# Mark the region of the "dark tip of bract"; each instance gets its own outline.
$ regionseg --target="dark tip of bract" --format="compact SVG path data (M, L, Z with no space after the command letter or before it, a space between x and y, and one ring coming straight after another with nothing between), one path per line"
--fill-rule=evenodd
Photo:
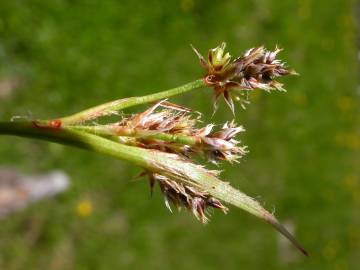
M302 254L308 257L309 255L309 254L305 249L295 238L284 226L280 224L278 220L273 216L272 215L266 217L265 220L269 223L279 232L291 242Z

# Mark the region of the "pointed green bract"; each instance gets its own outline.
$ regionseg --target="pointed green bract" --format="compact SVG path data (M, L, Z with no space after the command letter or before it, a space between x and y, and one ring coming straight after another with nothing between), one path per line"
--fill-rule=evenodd
M41 126L33 122L0 122L0 134L5 135L13 135L40 139L69 145L111 156L123 160L127 161L153 172L160 173L209 193L214 197L244 210L257 217L262 219L271 224L282 234L286 237L300 250L305 254L307 254L303 247L294 238L277 220L273 215L266 210L255 200L238 190L232 187L229 183L219 180L212 171L207 170L203 167L187 161L173 154L163 153L159 151L124 145L86 132L75 130L70 127L64 128L54 128Z

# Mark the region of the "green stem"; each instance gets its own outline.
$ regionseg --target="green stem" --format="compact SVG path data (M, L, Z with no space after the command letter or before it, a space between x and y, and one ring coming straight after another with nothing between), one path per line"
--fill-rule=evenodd
M59 119L65 124L72 124L79 123L91 120L100 117L113 114L114 112L133 106L143 104L156 101L161 99L165 99L174 96L188 92L192 90L206 86L204 79L199 79L194 81L178 87L160 92L144 96L121 99L102 104L103 105L96 106L72 115L65 117Z
M84 132L79 131L68 128L54 128L38 125L42 122L0 122L0 135L14 135L16 136L33 138L72 146L112 156L120 159L125 160L140 166L147 168L149 167L148 160L149 156L144 149L120 144L107 139Z
M193 146L202 142L201 138L193 136L189 136L180 134L172 134L156 131L146 130L134 128L121 127L112 125L99 125L95 126L69 126L75 130L84 131L95 135L104 136L122 136L139 138L154 139L174 143Z

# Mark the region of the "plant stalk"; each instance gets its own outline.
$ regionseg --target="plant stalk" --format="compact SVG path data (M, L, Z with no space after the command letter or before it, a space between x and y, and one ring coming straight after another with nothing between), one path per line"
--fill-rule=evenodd
M99 117L110 115L118 111L132 106L139 105L164 99L181 94L206 86L204 79L199 79L194 81L178 87L156 93L147 95L146 96L126 98L108 102L88 109L69 116L58 119L64 124L69 124L83 123L83 122L95 119Z
M199 144L202 142L201 138L194 136L189 136L181 134L171 134L157 131L147 130L135 128L122 127L114 125L98 125L96 126L70 126L73 130L84 131L95 135L102 136L119 136L132 137L146 139L153 139L158 140L185 145L193 146Z

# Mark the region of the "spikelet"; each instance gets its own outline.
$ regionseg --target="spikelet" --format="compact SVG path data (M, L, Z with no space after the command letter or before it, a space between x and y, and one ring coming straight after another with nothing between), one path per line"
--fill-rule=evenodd
M143 174L148 174L151 193L152 193L156 182L159 186L164 197L164 202L166 207L172 212L172 205L176 207L179 211L184 208L189 210L196 218L203 223L207 223L209 221L208 212L209 208L219 209L227 214L228 208L223 205L219 200L211 196L209 193L202 191L195 187L173 180L167 176L162 175L158 173L144 172Z
M240 142L234 138L241 132L246 130L241 126L237 126L234 121L225 123L220 130L214 131L215 125L209 124L199 129L197 125L200 121L200 115L195 116L188 109L165 101L160 101L143 112L134 115L128 118L123 118L117 125L116 129L121 131L126 135L125 129L129 134L132 133L142 134L127 141L130 144L149 149L155 149L164 152L180 154L184 157L188 157L196 155L202 156L214 163L218 161L238 162L238 160L248 152L246 146L239 146ZM180 136L185 136L189 139L189 143L169 140L162 140L161 134L167 135Z
M243 55L231 61L231 57L229 53L225 53L226 43L223 43L215 48L209 50L207 61L194 47L192 47L196 54L199 58L201 65L205 68L206 72L205 80L208 85L214 88L215 92L214 101L214 109L217 109L219 96L223 96L227 104L234 114L234 106L233 97L241 101L242 90L246 90L261 89L267 91L275 90L284 91L283 84L275 80L275 78L290 75L298 75L295 71L286 67L285 63L275 58L281 50L277 47L272 51L267 50L262 46L250 49Z

